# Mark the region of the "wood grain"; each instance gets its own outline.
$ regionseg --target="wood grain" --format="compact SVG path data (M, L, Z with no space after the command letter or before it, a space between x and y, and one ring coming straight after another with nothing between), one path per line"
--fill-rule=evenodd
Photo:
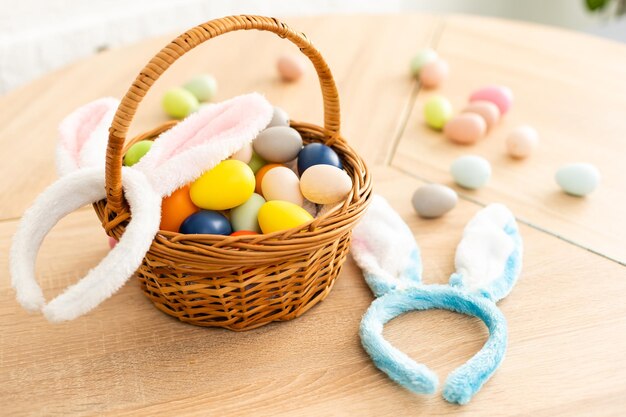
M354 144L369 163L383 160L391 145L390 138L397 132L399 116L410 98L412 82L407 75L407 63L414 51L426 45L439 19L420 15L401 16L362 16L350 18L351 23L346 26L344 17L289 18L286 23L308 35L323 54L333 72L339 91L342 107L343 135ZM121 97L144 64L174 36L166 36L123 48L105 52L66 68L0 98L0 146L4 155L19 155L19 158L6 158L0 166L0 178L11 178L11 181L0 181L0 194L3 198L0 207L0 219L17 218L37 195L57 176L54 170L54 148L57 138L57 126L64 116L86 102L104 96ZM178 86L199 73L210 72L218 79L219 89L216 101L252 91L263 92L271 102L285 108L294 119L322 125L322 105L319 84L312 65L308 64L308 73L300 82L289 84L280 83L275 67L276 60L282 53L301 54L290 42L269 33L254 31L227 34L199 46L170 68L152 88L142 103L131 128L131 136L155 127L167 119L160 107L161 98L167 89Z
M350 260L328 299L297 320L271 325L246 333L198 328L177 322L152 308L133 281L91 314L72 322L54 326L20 309L5 279L0 286L1 362L0 390L6 415L102 414L121 415L407 415L445 415L462 411L466 415L529 415L586 414L619 415L626 405L626 368L623 353L626 349L626 308L621 295L626 289L621 266L523 225L521 230L526 246L524 273L515 290L500 305L510 324L510 346L502 368L469 405L462 408L445 403L438 395L421 397L400 389L374 367L360 347L357 334L360 317L372 299L358 269ZM477 351L486 338L486 329L476 320L444 311L406 314L388 325L385 332L390 341L417 359L426 362L443 378ZM426 283L444 283L453 269L453 253L463 227L480 207L466 201L444 218L430 222L414 215L405 191L421 183L388 167L374 170L378 191L387 197L414 231L423 253ZM75 280L107 252L106 245L95 214L83 210L63 221L47 239L40 257L39 276L48 297ZM0 253L5 253L16 222L0 222ZM5 255L0 260L0 273L6 277L7 263Z
M623 164L626 151L626 120L621 111L626 105L626 46L581 34L528 24L465 16L448 18L436 49L451 65L451 77L438 91L420 91L393 161L394 165L427 180L453 185L448 169L453 160L464 154L482 155L492 163L493 176L487 186L477 191L459 190L482 203L504 201L523 219L550 232L622 262L626 262L626 218L623 207L626 200L626 178L623 174ZM424 102L435 93L449 98L458 113L466 103L469 95L476 88L491 84L502 84L510 87L516 96L513 108L485 139L474 146L455 145L424 125L422 112ZM586 198L571 197L561 192L554 179L555 172L561 166L573 162L591 162L602 172L602 183L597 190ZM521 124L530 124L537 129L541 137L540 147L533 156L523 161L512 161L505 153L505 138L512 129Z

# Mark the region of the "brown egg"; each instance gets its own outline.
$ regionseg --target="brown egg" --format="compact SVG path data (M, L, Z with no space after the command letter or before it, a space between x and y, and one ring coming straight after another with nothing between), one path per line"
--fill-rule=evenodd
M471 113L463 113L454 117L449 121L446 124L444 128L444 135L452 141L459 144L473 144L486 134L486 123L484 119L477 114Z
M462 113L472 113L480 115L484 120L486 122L487 130L491 129L500 119L500 112L497 106L491 102L485 101L475 101L470 103L463 109Z
M442 84L448 76L449 72L449 67L447 62L441 59L436 59L436 60L429 62L422 67L419 74L419 78L421 86L428 88L436 88Z
M277 65L277 69L280 76L282 80L288 82L292 82L297 80L302 77L306 70L306 64L303 57L292 55L283 55L278 58Z

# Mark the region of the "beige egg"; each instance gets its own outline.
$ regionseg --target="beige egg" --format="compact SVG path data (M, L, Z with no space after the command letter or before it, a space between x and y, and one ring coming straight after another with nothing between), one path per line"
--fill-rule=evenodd
M424 65L420 71L419 76L420 83L422 87L429 88L436 88L440 86L447 78L449 74L449 66L447 62L441 59L436 59L436 60L429 62Z
M487 130L489 130L499 121L500 117L500 112L498 108L495 104L487 101L475 101L470 103L463 109L462 113L472 113L480 115L484 120L486 122Z
M304 198L300 190L300 181L295 173L287 167L277 167L268 171L263 177L261 187L264 198L268 201L274 200L287 201L302 207L304 200Z
M306 63L303 57L299 56L291 55L283 55L278 58L277 65L277 69L280 76L282 80L288 82L292 82L297 80L303 76L306 71Z
M253 147L252 149L252 144L248 144L243 147L233 154L231 155L230 159L234 159L239 160L245 163L249 163L252 157Z
M486 121L479 115L472 113L463 113L452 118L444 127L444 132L445 136L455 143L468 145L476 142L486 134Z
M332 204L343 200L350 192L352 188L352 181L346 172L341 169L331 165L321 164L314 165L305 170L300 179L300 189L305 198L317 204Z
M516 128L510 133L506 140L506 146L508 154L512 157L518 159L522 159L530 156L538 145L539 141L539 136L536 130L530 126L524 125Z

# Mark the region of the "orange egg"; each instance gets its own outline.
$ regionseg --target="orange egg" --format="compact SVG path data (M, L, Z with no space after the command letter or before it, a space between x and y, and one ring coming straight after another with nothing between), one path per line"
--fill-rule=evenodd
M260 195L262 195L262 190L261 186L263 178L267 172L273 168L279 167L285 165L279 164L268 164L260 168L256 174L256 181L255 192Z
M238 231L231 233L231 236L235 236L252 235L256 235L260 234L254 231L242 230L241 230L239 231Z
M200 210L199 208L193 204L189 194L189 186L185 186L175 191L168 197L164 198L162 202L160 230L178 232L180 226L185 219Z

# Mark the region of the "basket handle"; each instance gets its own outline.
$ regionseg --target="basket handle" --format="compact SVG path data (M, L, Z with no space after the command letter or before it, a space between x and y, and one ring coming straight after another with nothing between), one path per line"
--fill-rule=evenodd
M259 16L241 15L215 19L190 29L176 38L154 56L141 71L123 98L116 112L110 128L106 155L105 180L107 199L107 208L111 211L119 214L127 209L123 196L121 171L122 165L123 149L127 133L138 106L152 85L176 60L195 47L208 40L228 32L254 29L272 32L291 41L309 58L317 72L322 92L324 107L324 123L327 139L326 143L330 145L343 140L340 136L340 110L338 93L333 77L327 64L319 52L303 34L293 30L283 23L274 18Z

